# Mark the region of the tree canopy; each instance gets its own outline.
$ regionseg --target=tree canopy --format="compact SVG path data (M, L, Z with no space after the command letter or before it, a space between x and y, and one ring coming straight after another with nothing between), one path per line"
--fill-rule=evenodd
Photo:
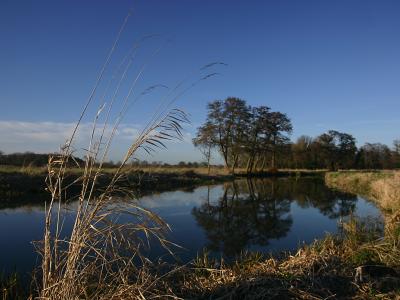
M289 143L289 139L288 135L292 130L292 125L290 120L287 115L280 112L273 112L268 106L252 107L246 104L246 101L238 98L230 97L224 100L216 100L208 104L208 111L206 123L198 128L197 134L194 140L194 145L208 145L208 149L215 148L221 154L225 165L233 174L235 169L239 165L246 164L249 171L259 167L263 168L266 164L266 160L270 160L271 166L274 167L276 158L276 153L279 148Z
M207 117L205 123L198 128L196 136L193 140L194 145L201 150L209 166L212 151L216 150L220 154L227 169L233 174L237 167L244 168L248 173L257 172L263 172L268 169L273 170L279 168L327 169L331 170L356 168L362 169L400 168L400 140L394 140L392 149L385 145L367 143L358 149L356 145L356 140L352 134L331 130L314 137L302 135L294 143L289 138L294 128L289 117L284 113L277 111L272 111L270 107L264 106L253 107L247 104L245 100L233 97L229 97L224 100L216 100L209 103L207 107Z

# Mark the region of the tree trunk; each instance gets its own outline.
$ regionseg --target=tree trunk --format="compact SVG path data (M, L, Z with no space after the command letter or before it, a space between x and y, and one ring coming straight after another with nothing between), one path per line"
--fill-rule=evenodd
M236 155L235 154L234 159L231 170L232 175L236 174L234 173L238 158L238 155Z
M207 174L210 175L210 167L211 151L211 145L208 150L207 161Z
M224 161L225 169L228 170L229 170L228 157L228 152L221 144L220 146L220 151L222 154Z
M256 171L257 171L257 166L259 161L259 157L258 155L256 160L255 161L253 157L253 160L250 171L252 174L253 170Z
M272 155L271 168L274 169L275 167L276 153L274 148Z
M266 160L264 155L263 157L261 167L261 172L264 172L265 164Z
M251 161L252 160L250 156L248 159L248 160L246 168L246 173L249 174L250 173Z

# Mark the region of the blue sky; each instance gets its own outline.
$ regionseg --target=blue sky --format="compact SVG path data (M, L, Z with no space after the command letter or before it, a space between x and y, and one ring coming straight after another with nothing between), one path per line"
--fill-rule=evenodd
M293 139L303 134L314 136L331 129L354 134L360 146L365 142L381 142L390 145L395 138L400 138L400 1L220 1L202 0L82 1L2 0L0 4L0 150L7 152L30 150L38 152L55 151L67 136L72 125L77 119L119 29L129 9L133 8L133 14L127 24L98 94L84 121L82 132L77 148L81 148L86 140L84 132L90 130L90 122L98 108L101 92L121 59L128 51L132 42L148 35L157 35L143 43L121 89L121 98L141 64L146 63L146 69L137 86L137 92L153 84L163 84L172 88L190 74L187 85L203 74L199 69L205 64L216 61L224 61L228 66L218 66L211 70L222 74L196 85L173 104L190 114L192 125L186 127L185 142L170 144L170 150L157 153L154 157L139 157L151 160L162 160L172 162L183 160L198 160L202 156L189 144L195 128L205 120L207 102L232 96L243 98L251 105L265 105L288 114L294 125ZM117 161L133 136L148 120L165 92L161 89L145 97L128 111L110 157ZM151 54L160 48L156 55Z

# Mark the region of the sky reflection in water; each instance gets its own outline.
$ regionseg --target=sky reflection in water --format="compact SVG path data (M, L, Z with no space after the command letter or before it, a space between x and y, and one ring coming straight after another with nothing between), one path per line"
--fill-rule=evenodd
M296 249L302 242L309 243L329 232L337 232L338 219L347 219L352 213L362 217L371 216L376 217L380 215L379 210L369 202L355 195L336 191L326 187L322 180L308 178L298 179L273 179L239 180L218 185L198 187L192 190L157 193L142 197L139 201L142 205L156 212L171 226L172 232L168 235L169 239L184 248L174 250L183 261L188 261L207 248L213 256L231 258L245 250L252 250L266 252L276 252ZM0 271L10 272L16 269L23 273L31 271L37 260L31 241L41 239L44 219L43 207L25 205L17 208L5 208L0 210L0 246L1 252ZM160 257L171 262L173 260L159 244L153 243L149 253L153 259ZM65 230L70 230L72 223L72 215L65 219ZM121 222L129 221L129 216L119 216Z

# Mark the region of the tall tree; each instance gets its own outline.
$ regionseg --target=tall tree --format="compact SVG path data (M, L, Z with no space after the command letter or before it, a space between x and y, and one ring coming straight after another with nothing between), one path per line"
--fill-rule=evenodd
M355 143L355 138L351 135L346 133L342 133L334 130L331 130L326 133L320 135L316 140L316 151L320 152L319 156L325 167L331 170L335 170L339 168L349 168L353 165L357 149Z
M397 139L393 141L394 151L395 152L398 154L400 154L400 139Z
M214 101L208 104L208 111L206 124L211 129L206 133L210 132L212 135L211 140L214 146L218 149L222 156L227 169L229 169L233 174L238 161L239 154L243 151L247 128L248 128L250 117L249 108L244 100L238 98L230 97L223 101L219 100Z
M394 140L393 145L394 146L393 151L393 167L398 168L400 168L400 139L396 139L398 140Z
M228 163L231 169L231 173L233 174L237 165L240 154L244 151L247 134L247 130L249 126L250 118L250 108L244 100L237 98L231 97L224 100L224 113L225 127L228 137L229 135L228 144L229 151L228 156Z
M266 106L252 107L251 110L249 125L247 131L247 139L245 143L245 148L247 156L246 170L250 174L257 165L262 158L264 162L261 164L262 168L265 163L265 157L264 155L266 151L270 137L270 131L269 118L270 108Z
M355 138L351 135L346 133L342 133L337 131L330 131L329 133L334 137L336 149L337 164L339 168L343 168L347 169L353 167L356 153L357 150Z
M215 133L215 128L210 122L206 122L203 126L199 127L197 132L197 136L192 140L195 147L197 147L203 155L206 160L207 163L208 175L210 174L210 162L212 154L212 148L214 147L215 143L214 139Z
M367 143L361 147L360 152L362 151L362 156L360 159L362 162L362 167L366 169L389 169L393 167L392 154L388 146L378 143Z
M292 144L291 149L292 147L292 152L294 167L297 168L307 168L311 169L311 168L315 167L313 163L312 150L313 138L309 136L303 135L297 139L296 143Z
M277 149L282 146L288 143L289 139L288 134L291 133L293 128L290 120L287 115L280 112L269 112L269 123L270 143L272 155L271 165L272 169L276 167L276 157Z

